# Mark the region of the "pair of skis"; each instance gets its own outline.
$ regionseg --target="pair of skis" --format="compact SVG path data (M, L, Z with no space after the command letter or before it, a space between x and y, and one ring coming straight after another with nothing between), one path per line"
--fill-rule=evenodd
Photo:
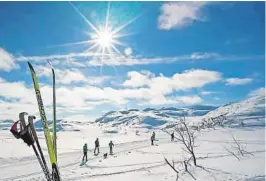
M28 62L28 65L31 73L37 100L42 124L43 126L45 138L51 165L52 165L52 180L55 181L61 181L57 162L57 153L56 134L56 104L55 85L55 76L54 69L51 67L53 75L53 136L50 135L50 131L48 125L44 107L42 99L39 85L36 73L32 65ZM47 180L49 179L46 176Z

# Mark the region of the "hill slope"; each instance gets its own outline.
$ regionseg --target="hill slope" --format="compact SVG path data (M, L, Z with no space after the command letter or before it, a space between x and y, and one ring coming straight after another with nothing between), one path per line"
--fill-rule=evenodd
M264 116L265 114L265 96L263 95L259 95L257 96L251 97L243 101L229 104L222 106L206 114L205 116L210 117L210 116L215 117L221 115L225 115L230 117L235 116Z
M152 128L159 127L164 125L165 126L179 120L180 117L187 116L191 117L204 115L210 111L215 109L217 107L209 106L201 106L197 106L188 108L176 108L172 107L157 109L147 108L143 110L132 109L124 111L111 111L105 114L101 117L95 120L96 123L103 123L115 127L113 126L124 125L134 125L139 127Z

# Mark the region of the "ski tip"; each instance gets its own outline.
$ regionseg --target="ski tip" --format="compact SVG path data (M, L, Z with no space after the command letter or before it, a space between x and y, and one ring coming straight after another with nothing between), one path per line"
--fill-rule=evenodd
M54 70L54 69L50 61L47 60L48 64L49 64L51 69L52 69L53 72Z
M31 63L29 62L27 62L29 67L31 71L35 72L33 67Z

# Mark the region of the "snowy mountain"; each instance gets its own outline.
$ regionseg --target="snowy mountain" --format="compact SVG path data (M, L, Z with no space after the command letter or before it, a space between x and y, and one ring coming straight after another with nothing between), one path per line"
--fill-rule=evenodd
M257 95L249 98L243 101L237 102L233 102L219 107L200 105L195 105L190 107L184 108L164 107L159 109L147 108L143 110L137 110L133 109L124 111L111 111L105 114L101 118L96 119L95 123L103 123L107 126L111 126L114 127L120 125L127 125L136 127L153 128L167 127L172 125L181 117L185 116L191 118L197 116L197 121L201 121L205 118L216 117L223 115L227 117L226 123L231 125L236 124L243 122L247 125L253 126L255 125L260 126L264 126L265 110L265 98L264 94L262 95Z
M164 107L159 109L147 108L143 110L132 109L128 110L118 111L111 111L105 114L101 117L95 120L96 123L104 123L112 126L112 127L120 125L132 125L141 127L150 128L159 127L166 124L171 124L176 121L179 120L180 117L185 116L199 116L204 115L210 111L215 109L217 107L209 106L202 106L198 105L193 107L185 108Z
M258 95L249 98L243 101L239 102L232 103L221 106L216 109L212 111L211 111L204 116L208 117L215 117L221 115L226 115L227 117L242 116L264 116L265 114L265 96L263 95Z
M0 130L9 130L10 129L14 122L15 121L9 120L0 120Z
M253 124L260 125L264 122L265 114L265 95L257 95L240 102L234 102L218 107L211 106L205 105L196 105L184 108L167 107L159 108L161 109L147 108L142 110L134 109L125 110L117 111L111 111L96 119L94 123L103 125L106 127L115 127L124 125L133 127L144 128L153 128L170 127L183 116L190 118L197 117L198 121L200 121L205 118L217 117L224 114L227 118L227 123L229 124L235 123L239 123L241 119ZM57 131L79 131L81 126L89 122L79 122L72 120L64 120L60 119L62 120L57 120ZM0 120L0 130L9 130L13 123L13 120ZM40 119L34 123L34 124L37 131L43 131L43 129ZM52 121L48 121L48 124L51 126Z
M204 119L215 118L221 116L221 115L225 116L226 119L224 120L223 124L230 127L250 127L265 126L265 98L264 93L263 95L259 95L251 97L245 100L240 102L236 102L224 105L212 111L211 111L201 118Z

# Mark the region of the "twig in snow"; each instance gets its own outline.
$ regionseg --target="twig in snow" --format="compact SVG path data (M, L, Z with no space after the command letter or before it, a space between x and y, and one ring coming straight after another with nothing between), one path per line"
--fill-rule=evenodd
M179 173L180 172L176 170L174 166L174 162L173 160L173 165L171 165L169 161L165 158L164 157L165 162L176 172L177 176L176 177L176 181L178 181L179 175L178 176Z
M240 159L241 157L245 157L247 155L253 155L253 154L245 150L240 142L241 141L236 140L234 136L232 134L232 138L234 142L234 147L233 145L231 149L225 148L228 152L240 161Z

